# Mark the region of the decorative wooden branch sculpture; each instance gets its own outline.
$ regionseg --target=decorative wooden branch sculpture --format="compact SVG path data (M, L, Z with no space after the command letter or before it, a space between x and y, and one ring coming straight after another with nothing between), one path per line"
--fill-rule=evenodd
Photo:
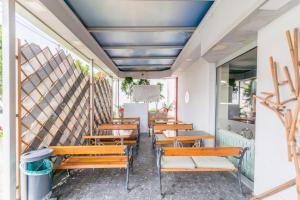
M294 30L294 36L293 41L290 31L287 31L286 34L288 44L293 66L294 76L294 82L291 78L289 70L287 66L284 67L284 73L286 80L279 81L278 74L278 67L276 63L271 56L269 61L271 69L274 91L270 92L262 92L262 96L256 96L256 99L264 106L275 112L284 126L286 134L288 150L288 160L294 164L295 169L296 173L296 177L295 181L297 192L297 199L300 200L300 148L297 144L296 138L296 134L300 134L300 123L299 119L300 103L300 94L299 96L300 88L299 60L298 43L298 30L296 27ZM282 184L261 195L256 196L252 199L261 199L279 192L288 188L286 183ZM287 84L290 91L290 98L283 100L280 91L280 87L285 85ZM295 184L288 184L288 186L292 186Z

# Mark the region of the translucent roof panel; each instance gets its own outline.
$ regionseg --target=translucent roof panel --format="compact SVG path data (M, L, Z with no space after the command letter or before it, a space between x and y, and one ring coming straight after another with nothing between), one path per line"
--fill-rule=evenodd
M98 33L93 33L94 36L101 46L105 46L134 45L184 45L188 40L192 34L193 33L187 32L96 32Z
M148 49L140 49L136 48L138 49L110 49L106 50L109 56L114 57L139 57L152 56L150 57L157 56L178 56L179 52L180 54L181 49L152 49L154 48Z
M168 65L173 64L174 60L175 59L137 59L133 58L135 59L124 59L112 60L118 65Z
M200 22L213 2L214 1L200 1L202 0L194 1L125 1L103 0L65 0L65 1L81 20L86 27L101 26L111 27L114 26L120 27L121 26L191 26L196 27Z
M215 1L203 0L198 0L188 1L180 0L176 1L162 0L139 0L135 1L115 0L65 0L65 2L99 44L111 58L119 69L132 71L135 70L140 70L145 67L149 70L162 70L169 69L172 65L213 3Z

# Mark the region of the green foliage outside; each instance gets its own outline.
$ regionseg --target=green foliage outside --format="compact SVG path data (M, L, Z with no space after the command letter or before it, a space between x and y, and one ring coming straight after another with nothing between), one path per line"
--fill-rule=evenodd
M138 79L136 80L131 77L126 77L121 83L121 91L125 93L128 98L131 98L133 90L133 86L138 85L150 85L150 81L146 79ZM163 85L162 83L158 83L156 84L160 86L160 92L162 92ZM161 96L161 99L165 98L164 97L163 95L159 95Z
M74 63L75 67L79 68L82 72L84 75L88 75L89 73L89 66L85 64L81 63L81 61L79 60L75 60Z

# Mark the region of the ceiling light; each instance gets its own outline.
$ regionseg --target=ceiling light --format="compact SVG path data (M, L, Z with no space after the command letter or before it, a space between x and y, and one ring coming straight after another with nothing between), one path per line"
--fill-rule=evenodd
M189 59L187 59L185 60L189 62L193 60L191 58L187 58Z
M265 10L278 10L280 9L285 5L291 1L292 0L270 0L268 1L264 4L258 9Z

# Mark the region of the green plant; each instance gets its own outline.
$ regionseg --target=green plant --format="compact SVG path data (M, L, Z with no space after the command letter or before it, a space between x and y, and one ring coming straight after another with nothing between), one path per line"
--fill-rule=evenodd
M231 86L233 90L233 92L237 92L238 91L238 87L236 85L236 80L234 79L229 79L228 83L230 87Z
M128 98L130 98L132 94L132 88L134 84L133 78L131 77L126 77L121 83L121 91L125 93Z
M165 103L164 102L163 106L161 110L166 113L173 110L174 108L174 103L173 102L169 104Z
M89 74L89 66L85 64L82 64L80 60L75 60L74 63L75 67L79 68L81 71L85 76Z
M164 99L165 98L163 94L162 96L163 84L164 83L158 82L157 85L159 86L160 92L160 100Z
M130 98L132 95L132 90L133 86L138 85L150 85L150 81L146 79L143 79L135 80L131 77L126 77L121 83L121 91L125 93L128 98Z
M137 81L137 85L150 85L150 81L146 79L141 79Z
M141 79L135 80L131 77L126 77L121 83L121 91L125 93L128 98L130 98L132 95L132 90L133 86L138 85L150 85L150 81L146 79ZM157 85L159 85L160 91L162 94L163 84L163 83L158 82ZM160 99L164 99L165 97L161 94L160 94Z
M252 85L253 87L253 81L255 80L251 80L249 84L248 83L244 89L244 96L247 103L250 104L252 103L253 95L253 90Z

